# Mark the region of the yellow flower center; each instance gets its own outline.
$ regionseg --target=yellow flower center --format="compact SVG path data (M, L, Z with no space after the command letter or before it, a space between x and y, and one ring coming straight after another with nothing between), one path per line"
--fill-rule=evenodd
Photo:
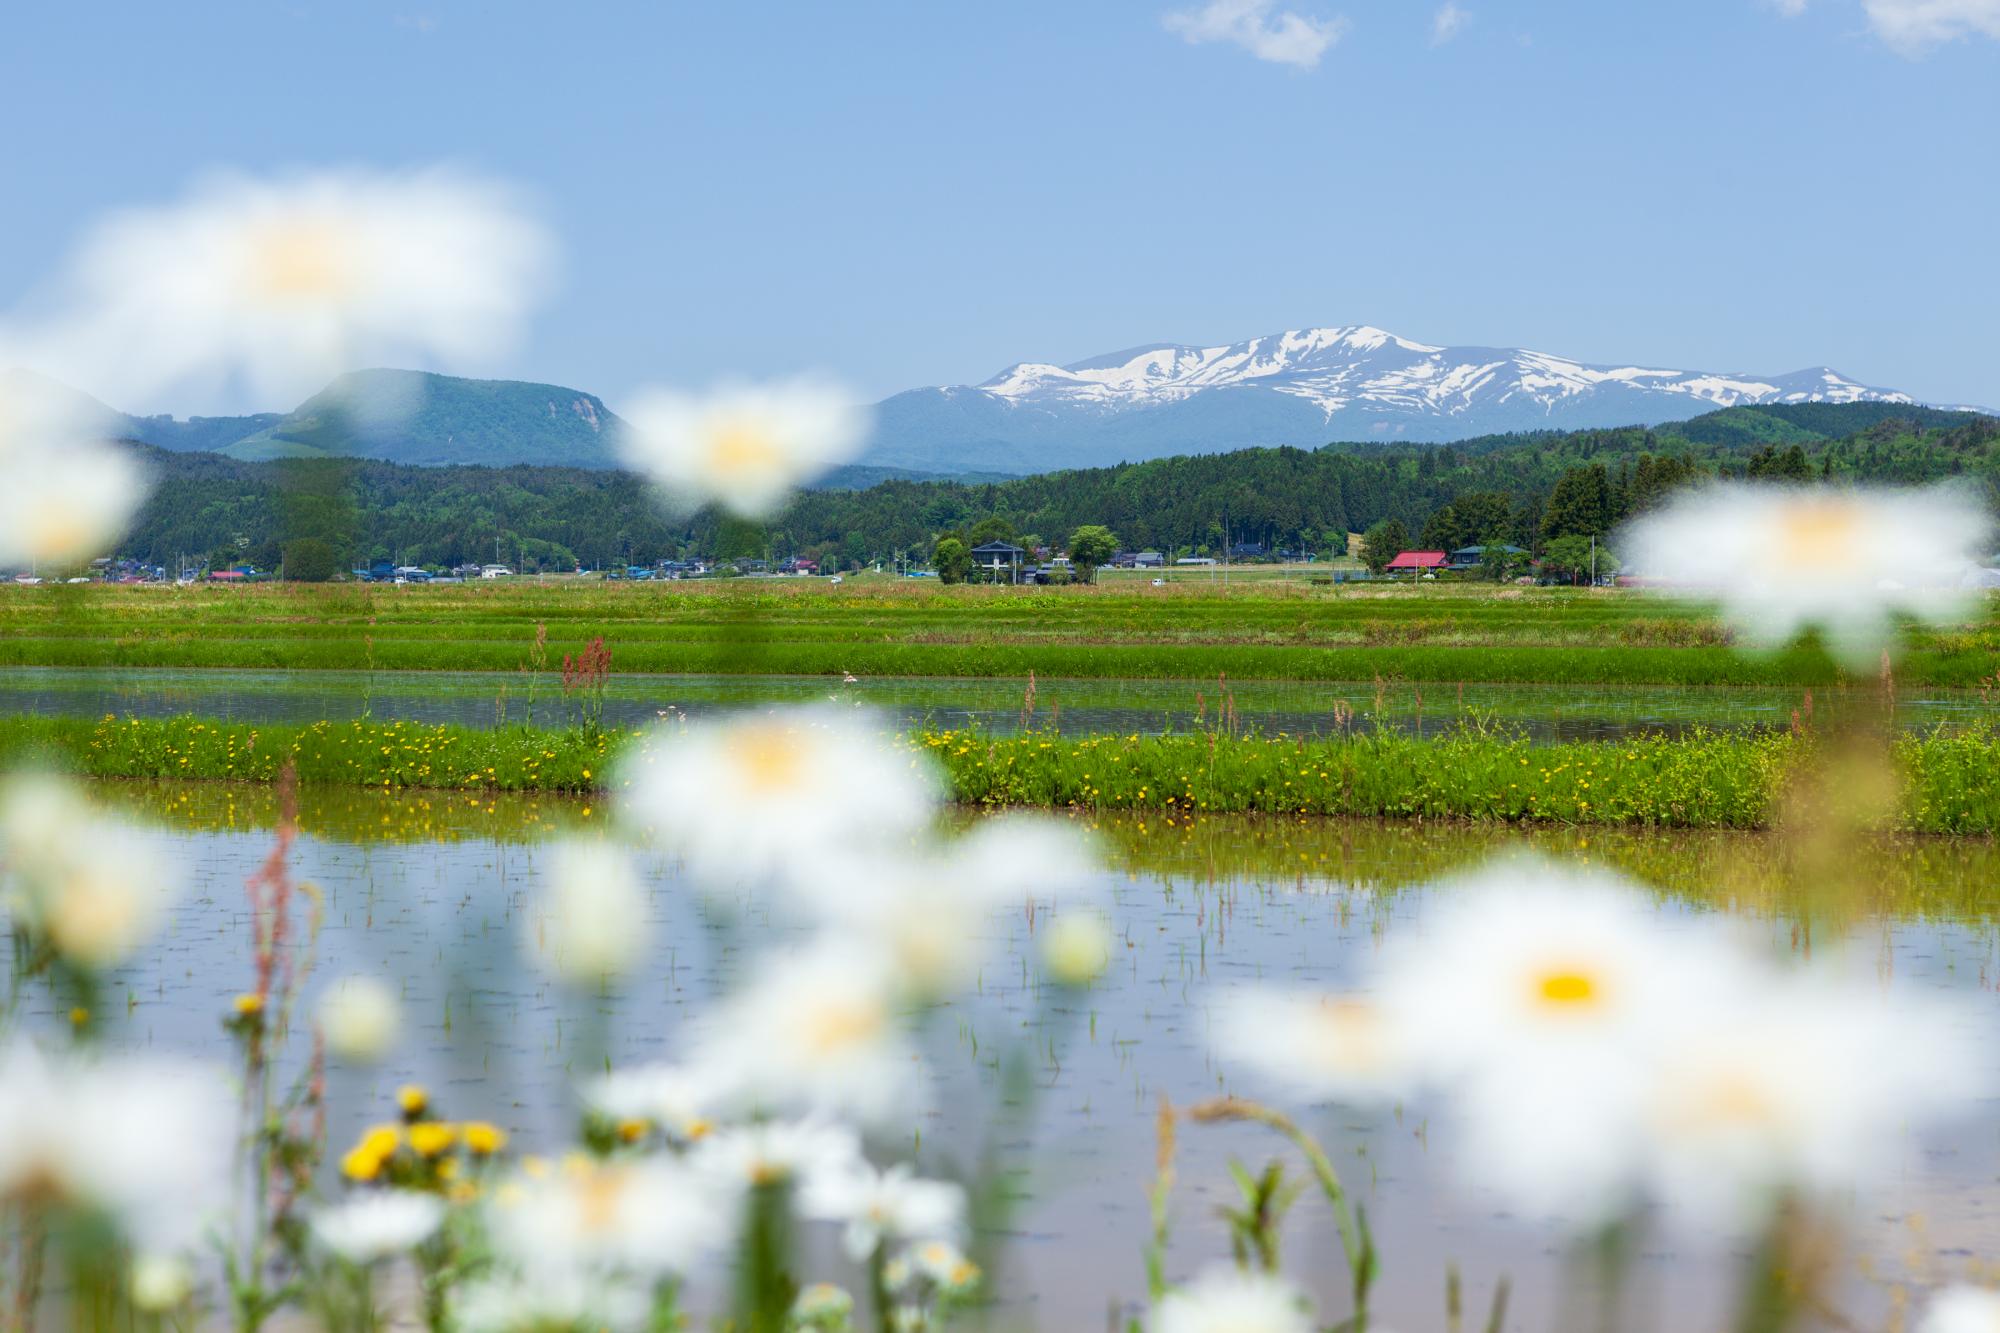
M783 453L767 433L752 423L737 421L726 424L710 436L708 455L710 465L715 474L727 478L739 478L772 472L783 464Z
M350 278L347 247L338 228L317 219L274 224L253 240L248 267L248 284L253 295L272 301L301 303L329 298L343 293Z
M92 538L90 528L73 509L62 505L44 503L28 520L28 547L39 557L58 560L75 555L81 555Z
M1857 543L1864 530L1858 506L1850 500L1836 497L1798 498L1778 517L1776 562L1787 569L1800 570L1853 567L1857 560Z
M1536 979L1534 990L1536 1000L1543 1006L1559 1009L1574 1009L1592 1007L1602 1002L1601 985L1593 975L1586 971L1574 969L1548 970Z
M748 785L755 793L768 795L783 791L797 782L801 771L801 748L791 734L777 725L747 728L735 741L734 754Z
M1720 1073L1686 1090L1674 1120L1683 1127L1701 1129L1755 1128L1772 1124L1778 1117L1777 1109L1765 1085L1747 1071L1733 1070Z
M1366 1070L1379 1067L1386 1058L1379 1017L1373 1006L1355 999L1324 999L1315 1013L1315 1026L1321 1052L1328 1062L1337 1068Z
M812 1053L824 1056L836 1055L849 1048L865 1044L879 1034L887 1023L888 1015L883 1005L872 1001L833 1001L817 1007L806 1019L804 1029L805 1043Z
M615 1225L627 1181L625 1170L611 1168L596 1168L583 1175L578 1184L578 1216L583 1230L593 1233L604 1233Z

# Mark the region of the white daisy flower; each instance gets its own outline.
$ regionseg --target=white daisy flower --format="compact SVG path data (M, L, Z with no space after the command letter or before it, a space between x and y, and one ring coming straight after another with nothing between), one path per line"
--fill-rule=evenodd
M1992 1289L1967 1285L1956 1285L1945 1289L1935 1296L1916 1327L1916 1333L1995 1333L2000 1330L2000 1293Z
M638 395L624 415L629 427L620 444L626 463L652 479L673 499L699 504L713 502L747 518L763 518L777 509L796 486L857 455L870 427L870 414L839 387L807 378L761 385L731 385L700 396L656 388Z
M1032 902L1078 891L1097 871L1088 839L1065 822L1007 815L955 840L901 855L832 855L823 859L817 872L790 880L793 895L836 932L852 936L858 948L884 951L902 986L921 998L944 995L971 983L1003 933L996 921L1003 913L1017 915Z
M611 842L574 839L555 843L546 849L545 886L541 911L526 920L530 945L551 972L576 984L590 985L627 973L642 961L651 935L646 891L627 852Z
M56 451L36 452L0 462L6 468L7 484L0 488L0 565L24 565L39 561L60 566L77 565L113 553L150 489L143 468L132 454L116 445L78 438Z
M876 848L922 833L943 799L940 784L928 761L889 740L890 724L873 715L823 706L785 709L682 729L657 729L630 752L617 777L622 816L682 858L689 872L708 889L824 872L828 859L843 851Z
M1868 667L1895 638L1895 616L1906 615L1934 624L1959 620L1973 602L1961 583L1965 573L1984 553L1992 522L1973 495L1949 488L1895 491L1728 484L1689 491L1632 523L1620 541L1632 571L1681 590L1715 597L1733 628L1752 646L1768 649L1786 645L1811 626L1822 630L1830 650L1851 666Z
M1086 911L1065 913L1042 929L1041 950L1045 971L1059 984L1075 988L1088 987L1109 968L1114 940L1109 926L1102 916Z
M523 1171L491 1195L487 1210L489 1229L499 1253L517 1268L533 1274L610 1273L648 1279L694 1271L726 1239L717 1225L718 1199L695 1172L669 1158L599 1160L577 1155L541 1172Z
M1148 1325L1149 1333L1312 1333L1311 1304L1299 1289L1278 1277L1218 1267L1207 1271L1193 1282L1169 1292L1160 1301Z
M263 397L295 402L339 373L367 365L471 363L507 347L545 282L552 245L509 191L490 181L439 171L398 175L331 170L277 181L218 176L175 204L116 215L87 236L71 266L58 315L35 338L66 374L101 391L148 398L171 385L212 386L236 380Z
M913 1246L903 1256L911 1268L940 1289L956 1295L969 1293L980 1281L981 1271L958 1246L947 1240L929 1240Z
M361 974L339 979L328 988L318 1004L319 1027L329 1049L334 1055L356 1063L372 1063L382 1058L396 1042L401 1020L401 1007L397 994L379 979Z
M80 405L86 400L34 375L0 373L0 464L9 484L0 490L0 566L35 564L74 565L111 552L149 490L143 467L130 452L103 439L106 422L88 419Z
M1767 977L1751 987L1714 984L1686 999L1691 1012L1651 1061L1643 1124L1652 1192L1701 1233L1759 1228L1782 1190L1840 1197L1879 1179L1895 1164L1903 1133L1971 1112L1980 1084L1968 1016L1946 1002L1881 992L1871 981L1831 975L1822 963L1806 974Z
M1727 981L1745 963L1706 922L1669 923L1642 894L1613 877L1527 860L1505 863L1442 889L1420 925L1386 955L1379 1002L1414 1048L1418 1070L1449 1085L1464 1123L1460 1145L1467 1174L1507 1195L1515 1206L1540 1216L1590 1221L1627 1204L1636 1183L1639 1151L1636 1111L1658 1043L1680 1020L1691 995Z
M681 1065L658 1064L621 1069L589 1083L581 1092L586 1106L613 1122L640 1122L656 1128L678 1143L693 1143L712 1133L720 1109L734 1094L724 1071Z
M156 1254L142 1254L134 1259L130 1271L128 1284L134 1306L145 1313L160 1314L177 1308L189 1299L193 1291L193 1276L186 1262L177 1256Z
M846 1328L856 1307L852 1295L836 1284L822 1282L809 1285L801 1290L792 1308L791 1317L795 1323L809 1329Z
M444 1218L444 1204L437 1196L408 1190L392 1190L363 1194L314 1213L309 1224L318 1243L348 1262L363 1266L413 1249L436 1233Z
M0 1198L31 1194L108 1214L143 1253L170 1254L192 1245L226 1206L234 1144L235 1110L226 1080L207 1067L134 1057L91 1060L47 1058L23 1040L0 1054Z
M1212 1047L1222 1060L1240 1062L1305 1096L1355 1103L1391 1102L1410 1093L1418 1073L1418 1048L1397 1012L1361 995L1287 993L1257 988L1224 996L1218 1001Z
M897 1163L880 1172L863 1161L847 1171L823 1174L806 1182L798 1208L803 1216L844 1224L844 1241L848 1254L857 1261L866 1260L882 1243L950 1239L963 1231L966 1202L964 1192L957 1184L918 1178L908 1163Z
M781 1121L760 1122L716 1131L697 1144L689 1161L724 1190L814 1179L847 1173L862 1163L860 1137L848 1126L817 1120Z
M10 783L0 797L0 858L7 872L9 905L21 922L74 964L97 971L125 961L158 928L176 889L177 874L151 839L120 822L97 813L67 783L51 778L22 778Z
M769 954L751 983L709 1013L697 1038L696 1064L717 1070L747 1110L793 1112L881 1125L912 1109L921 1092L917 1054L905 1031L897 977L880 952L830 936L795 952Z

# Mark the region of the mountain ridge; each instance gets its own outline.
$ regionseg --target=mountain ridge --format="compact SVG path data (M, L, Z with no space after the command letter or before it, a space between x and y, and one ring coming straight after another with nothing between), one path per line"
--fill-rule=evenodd
M1911 394L1861 383L1823 365L1775 376L1592 364L1527 349L1427 344L1368 325L1293 330L1228 344L1153 343L1068 363L1019 361L979 384L918 387L882 400L868 446L833 487L869 478L1020 475L1276 445L1443 443L1494 435L1667 423L1738 406L1871 403L1917 408ZM424 466L461 464L617 467L618 417L594 393L531 381L470 379L420 371L373 369L346 374L289 412L190 418L125 415L67 387L105 432L178 452L201 450L241 459L348 456Z
M1663 422L1739 405L1873 401L1917 405L1909 393L1864 384L1824 365L1770 375L1590 363L1530 349L1431 345L1366 324L1289 330L1224 345L1149 344L1061 365L1023 360L978 384L908 390L884 401L868 462L916 468L1036 471L1264 445L1313 446L1333 440L1440 442L1505 431L1582 429Z

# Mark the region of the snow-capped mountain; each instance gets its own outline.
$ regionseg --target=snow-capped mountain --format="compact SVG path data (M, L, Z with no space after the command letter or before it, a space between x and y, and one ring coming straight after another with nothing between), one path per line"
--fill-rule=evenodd
M1909 395L1864 385L1824 367L1775 376L1592 364L1524 349L1430 346L1369 326L1296 330L1221 346L1155 345L1063 365L1023 362L976 386L925 388L897 395L882 403L870 462L935 471L1035 471L1260 445L1316 446L1331 441L1451 440L1499 432L1658 423L1743 404L1876 401L1913 403Z

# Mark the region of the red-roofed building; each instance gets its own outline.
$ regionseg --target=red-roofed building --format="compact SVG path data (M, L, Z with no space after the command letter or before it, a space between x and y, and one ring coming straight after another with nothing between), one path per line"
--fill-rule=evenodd
M1390 572L1401 570L1420 571L1435 571L1444 569L1449 563L1448 553L1441 551L1404 551L1395 556L1385 568Z

